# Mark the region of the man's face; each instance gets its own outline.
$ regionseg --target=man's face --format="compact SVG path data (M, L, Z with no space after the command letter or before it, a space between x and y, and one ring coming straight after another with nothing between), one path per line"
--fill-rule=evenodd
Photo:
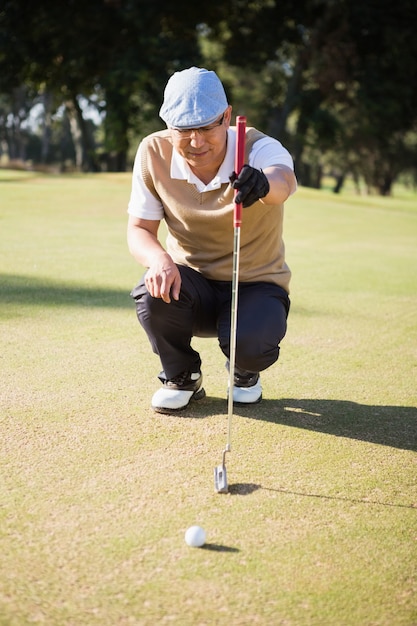
M218 169L223 161L226 150L226 146L227 130L230 126L231 114L231 105L225 111L214 123L209 126L192 130L182 131L171 129L174 146L177 151L189 164L193 169L208 168Z

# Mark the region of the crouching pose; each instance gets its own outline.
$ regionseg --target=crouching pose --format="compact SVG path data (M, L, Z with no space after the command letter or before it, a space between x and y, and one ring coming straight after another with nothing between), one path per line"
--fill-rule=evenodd
M233 171L237 128L231 126L232 107L228 103L223 86L214 71L193 67L172 75L166 86L160 115L168 128L145 137L138 148L133 171L131 196L128 207L128 244L131 255L148 270L131 294L136 303L137 316L161 362L160 387L152 397L152 406L156 412L169 413L183 409L192 400L198 400L204 396L200 354L191 346L193 337L217 337L228 368L233 250L233 214L235 201L243 205L239 272L238 311L233 396L234 403L258 403L262 396L260 373L278 360L280 343L286 332L289 307L289 283L291 274L285 260L282 236L283 220L283 204L296 189L292 158L280 142L253 128L246 128L245 163L238 177ZM165 221L168 233L164 247L157 238L161 220Z

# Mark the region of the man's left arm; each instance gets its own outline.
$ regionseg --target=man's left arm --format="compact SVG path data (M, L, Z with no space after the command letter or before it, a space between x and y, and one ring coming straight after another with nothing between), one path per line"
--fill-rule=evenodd
M259 200L266 204L282 204L296 191L297 185L295 175L292 169L285 165L275 165L266 168L262 171L267 178L269 185L269 193Z

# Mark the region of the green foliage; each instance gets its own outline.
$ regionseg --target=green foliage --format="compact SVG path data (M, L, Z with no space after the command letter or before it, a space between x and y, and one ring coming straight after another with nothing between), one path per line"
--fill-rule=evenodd
M417 49L413 24L417 17L415 3L405 0L393 4L388 2L333 2L324 0L315 2L285 2L253 3L244 12L239 2L232 3L231 18L214 28L214 36L222 41L225 60L257 77L258 90L263 96L256 120L274 135L284 138L294 154L298 175L302 183L312 185L317 177L311 173L333 162L335 172L357 171L360 163L369 188L388 194L400 170L414 170L415 155L405 148L405 136L416 124ZM265 90L265 75L269 76L271 89ZM287 135L289 122L293 124L293 132Z
M344 0L267 0L212 2L201 6L187 1L109 0L73 1L51 5L45 0L35 0L28 12L24 0L3 2L0 15L0 93L11 98L12 90L24 85L26 95L33 100L41 94L50 94L56 109L64 105L77 111L79 97L101 93L104 131L100 148L88 139L89 134L79 113L78 122L83 142L84 168L98 166L93 154L99 150L109 169L124 169L130 166L138 142L145 134L161 125L158 113L166 80L173 71L192 65L203 64L217 70L225 84L236 113L245 113L252 124L281 139L293 153L300 182L306 185L321 185L321 171L327 170L342 178L349 173L363 177L368 188L386 195L401 172L415 175L416 148L410 138L416 127L417 42L414 31L417 12L414 0L382 1ZM11 140L7 124L0 118L4 138Z
M17 50L12 66L8 64L9 55L0 57L1 93L23 83L27 83L38 89L55 93L58 107L64 100L72 100L75 105L77 95L82 94L88 97L100 85L106 101L105 150L125 167L128 131L135 123L138 112L134 95L139 92L145 104L151 103L156 116L157 102L161 97L162 86L166 81L169 71L198 60L197 37L195 25L196 13L188 7L186 12L181 3L151 2L146 1L127 3L96 0L87 3L80 0L52 5L42 0L36 1L36 9L26 13L27 19L17 20L19 9L24 12L23 4L18 1L6 5L0 16L0 35L6 49Z

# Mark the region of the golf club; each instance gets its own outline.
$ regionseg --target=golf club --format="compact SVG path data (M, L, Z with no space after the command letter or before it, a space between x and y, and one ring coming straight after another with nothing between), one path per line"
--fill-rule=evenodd
M226 465L226 453L231 451L231 431L233 411L233 395L236 341L238 289L239 271L240 241L240 229L242 218L242 205L235 202L234 211L234 221L233 269L232 278L231 311L230 339L229 374L228 401L228 422L227 443L222 455L222 464L217 466L214 471L215 491L219 493L228 493L228 487ZM236 122L237 136L236 140L235 161L235 172L238 176L244 164L245 149L246 117L237 115ZM235 198L238 191L235 189Z

